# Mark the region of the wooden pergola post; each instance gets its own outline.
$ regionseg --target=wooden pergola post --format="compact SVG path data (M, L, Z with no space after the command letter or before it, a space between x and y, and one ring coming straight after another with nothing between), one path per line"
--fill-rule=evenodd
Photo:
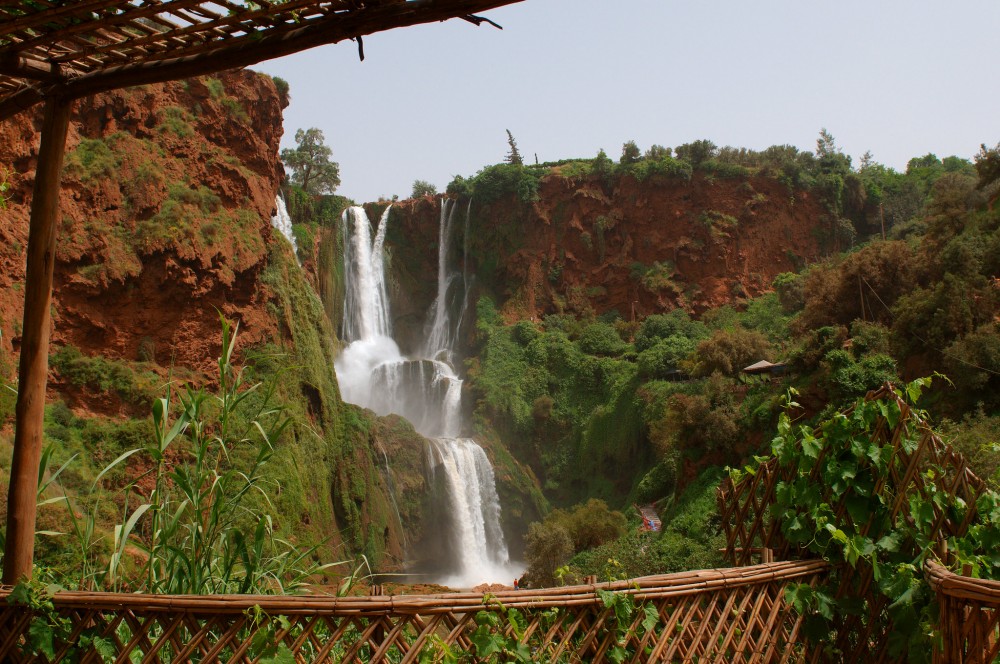
M59 214L60 180L72 101L59 95L45 98L44 115L31 207L27 252L23 322L19 364L19 379L15 418L15 435L7 507L8 511L2 582L10 586L31 575L35 534L37 484L42 443L51 320L50 314L55 251L56 230Z

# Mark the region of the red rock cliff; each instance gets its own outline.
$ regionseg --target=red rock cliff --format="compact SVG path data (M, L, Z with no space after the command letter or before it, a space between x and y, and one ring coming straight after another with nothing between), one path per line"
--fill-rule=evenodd
M679 306L698 313L723 304L735 304L768 290L775 276L816 260L821 253L817 236L826 214L820 203L804 191L793 192L772 177L712 178L696 172L691 180L653 176L641 182L627 175L607 182L598 178L571 178L553 174L541 179L538 200L527 205L512 195L484 206L471 202L470 255L479 285L499 299L509 319L536 317L551 313L599 314L615 309L625 318L639 318ZM410 295L393 303L398 317L420 316L434 297L432 285L421 289L420 275L434 274L440 203L427 198L397 203L390 230L397 280Z
M162 363L208 369L218 352L219 326L215 310L242 322L242 341L251 343L272 337L277 324L264 306L269 296L257 277L265 263L275 196L282 173L278 156L283 100L269 77L246 70L198 79L119 90L76 102L67 145L56 261L53 344L73 344L86 353L135 360L141 353ZM0 165L14 171L8 208L0 211L0 324L2 351L16 353L19 347L28 218L41 120L39 112L22 114L0 125Z

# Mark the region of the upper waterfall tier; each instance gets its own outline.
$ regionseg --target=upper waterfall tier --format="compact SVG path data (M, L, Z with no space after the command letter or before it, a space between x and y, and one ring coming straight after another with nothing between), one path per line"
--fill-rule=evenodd
M383 247L387 222L391 205L382 214L374 240L372 239L370 222L363 208L351 207L345 210L343 217L343 238L346 292L343 325L343 338L348 341L372 340L378 337L391 337L392 332L385 284Z

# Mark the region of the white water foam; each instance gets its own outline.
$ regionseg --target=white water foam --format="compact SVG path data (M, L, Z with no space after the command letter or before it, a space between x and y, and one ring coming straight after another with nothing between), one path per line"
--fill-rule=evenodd
M273 227L281 233L288 241L291 245L293 250L293 254L298 262L298 249L297 244L292 227L292 222L284 200L279 193L275 200L276 213L271 222Z
M448 297L452 284L463 281L461 310L464 314L469 280L462 274L449 274L447 268L454 203L442 200L439 235L438 295L429 315L430 321L420 357L404 358L392 336L385 282L383 248L389 209L383 213L373 240L370 223L362 207L349 208L343 215L344 236L345 298L343 336L351 343L334 362L344 401L370 408L382 416L393 412L409 419L417 431L429 439L427 452L428 482L433 485L436 474L442 473L452 525L442 536L449 538L454 555L453 568L434 581L456 587L470 587L483 583L506 583L523 571L524 565L511 562L500 524L501 511L493 470L485 453L475 441L461 436L464 426L461 405L462 382L451 364L458 327L451 324Z

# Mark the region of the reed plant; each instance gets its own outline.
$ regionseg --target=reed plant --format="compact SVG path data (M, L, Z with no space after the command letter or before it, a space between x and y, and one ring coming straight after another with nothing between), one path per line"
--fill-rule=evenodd
M258 593L283 594L301 590L311 578L340 563L319 564L313 560L318 546L302 547L278 535L269 496L279 489L265 472L278 440L291 423L275 396L275 382L247 383L243 370L232 365L238 329L222 317L222 348L218 363L217 388L212 392L188 386L176 391L168 382L165 395L152 404L153 438L146 447L127 450L105 467L82 495L41 499L73 458L52 473L45 472L52 452L46 451L39 489L40 503L62 502L67 506L78 573L64 584L80 588L176 594ZM115 489L106 488L102 481L136 454L149 460L149 469ZM119 511L113 528L107 531L100 525L110 506ZM146 494L141 488L152 478L152 487Z

